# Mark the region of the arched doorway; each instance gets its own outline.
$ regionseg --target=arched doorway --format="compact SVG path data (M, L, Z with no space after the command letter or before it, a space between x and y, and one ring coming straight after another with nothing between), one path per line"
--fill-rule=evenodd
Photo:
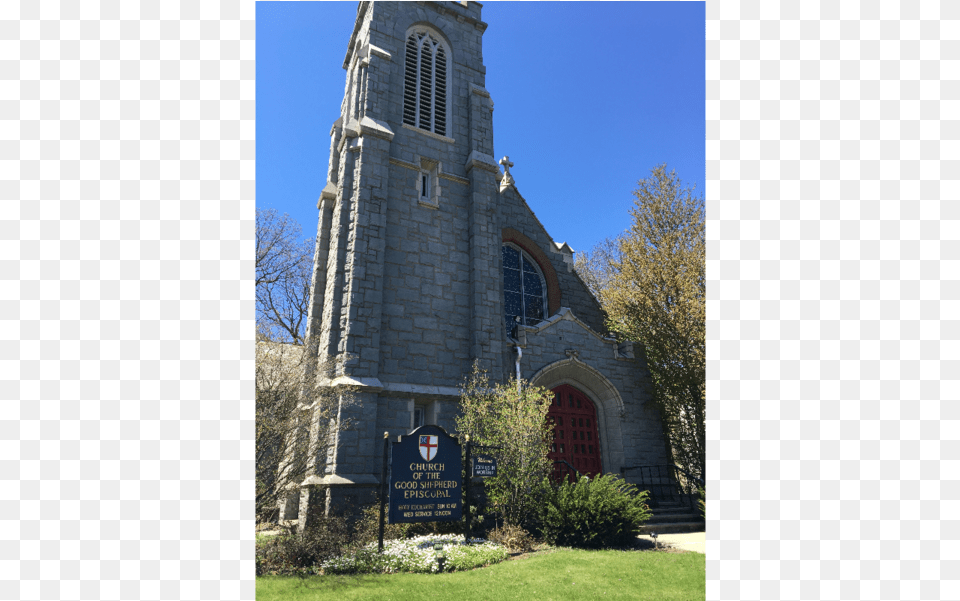
M579 472L592 478L602 473L601 453L596 411L593 402L582 392L569 384L564 384L553 389L554 398L548 413L548 419L553 427L553 442L548 456L551 461L564 460L574 466ZM554 464L553 479L559 482L565 472L563 464Z

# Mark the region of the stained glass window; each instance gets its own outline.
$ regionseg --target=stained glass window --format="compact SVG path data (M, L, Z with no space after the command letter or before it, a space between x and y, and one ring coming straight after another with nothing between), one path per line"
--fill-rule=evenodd
M546 288L543 277L533 260L524 252L510 245L502 245L502 254L504 289L504 315L508 332L512 331L518 316L522 325L535 325L545 318L546 296Z

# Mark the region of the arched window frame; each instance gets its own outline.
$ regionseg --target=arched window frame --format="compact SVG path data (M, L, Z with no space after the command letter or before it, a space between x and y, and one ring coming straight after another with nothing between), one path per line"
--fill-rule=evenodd
M418 25L409 29L404 39L405 56L404 61L404 82L402 122L407 125L442 136L447 137L449 129L449 117L448 104L451 76L452 56L448 45L437 31L422 25ZM442 55L443 59L442 63L437 59ZM430 64L426 66L426 57ZM425 94L429 94L429 98L425 98ZM430 69L426 72L425 67Z
M547 279L544 275L543 270L536 258L516 243L504 241L501 247L508 247L518 252L520 256L520 294L522 315L520 325L535 325L549 316L548 292ZM541 314L540 318L528 318L526 299L528 295L524 292L523 279L523 259L526 259L533 268L539 278L541 287ZM506 309L506 272L504 270L502 274L504 298L504 316L507 333L511 333L515 324L508 321ZM508 269L506 266L501 265L502 270ZM532 323L530 319L537 319Z

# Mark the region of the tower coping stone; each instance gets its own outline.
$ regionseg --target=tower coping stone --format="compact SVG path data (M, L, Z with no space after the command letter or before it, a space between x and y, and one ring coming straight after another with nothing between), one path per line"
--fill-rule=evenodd
M465 169L468 171L475 167L489 171L499 173L500 170L496 160L492 156L473 150L465 162Z
M491 97L490 93L483 87L477 85L477 84L470 82L470 89L472 93L480 95L489 98Z
M368 116L364 116L360 122L359 129L361 134L368 134L372 136L385 139L391 141L395 134L385 122L374 119Z

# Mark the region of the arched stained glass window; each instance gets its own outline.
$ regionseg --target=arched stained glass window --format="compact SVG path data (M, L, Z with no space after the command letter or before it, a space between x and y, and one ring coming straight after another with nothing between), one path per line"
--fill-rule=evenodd
M404 100L403 123L441 135L446 135L447 52L441 42L428 32L416 30L407 37L406 48L404 83Z
M515 324L515 317L519 316L521 325L535 325L544 319L546 305L546 289L543 277L535 262L523 251L511 245L503 244L502 249L503 277L504 285L504 307L505 321L508 333L512 331Z

